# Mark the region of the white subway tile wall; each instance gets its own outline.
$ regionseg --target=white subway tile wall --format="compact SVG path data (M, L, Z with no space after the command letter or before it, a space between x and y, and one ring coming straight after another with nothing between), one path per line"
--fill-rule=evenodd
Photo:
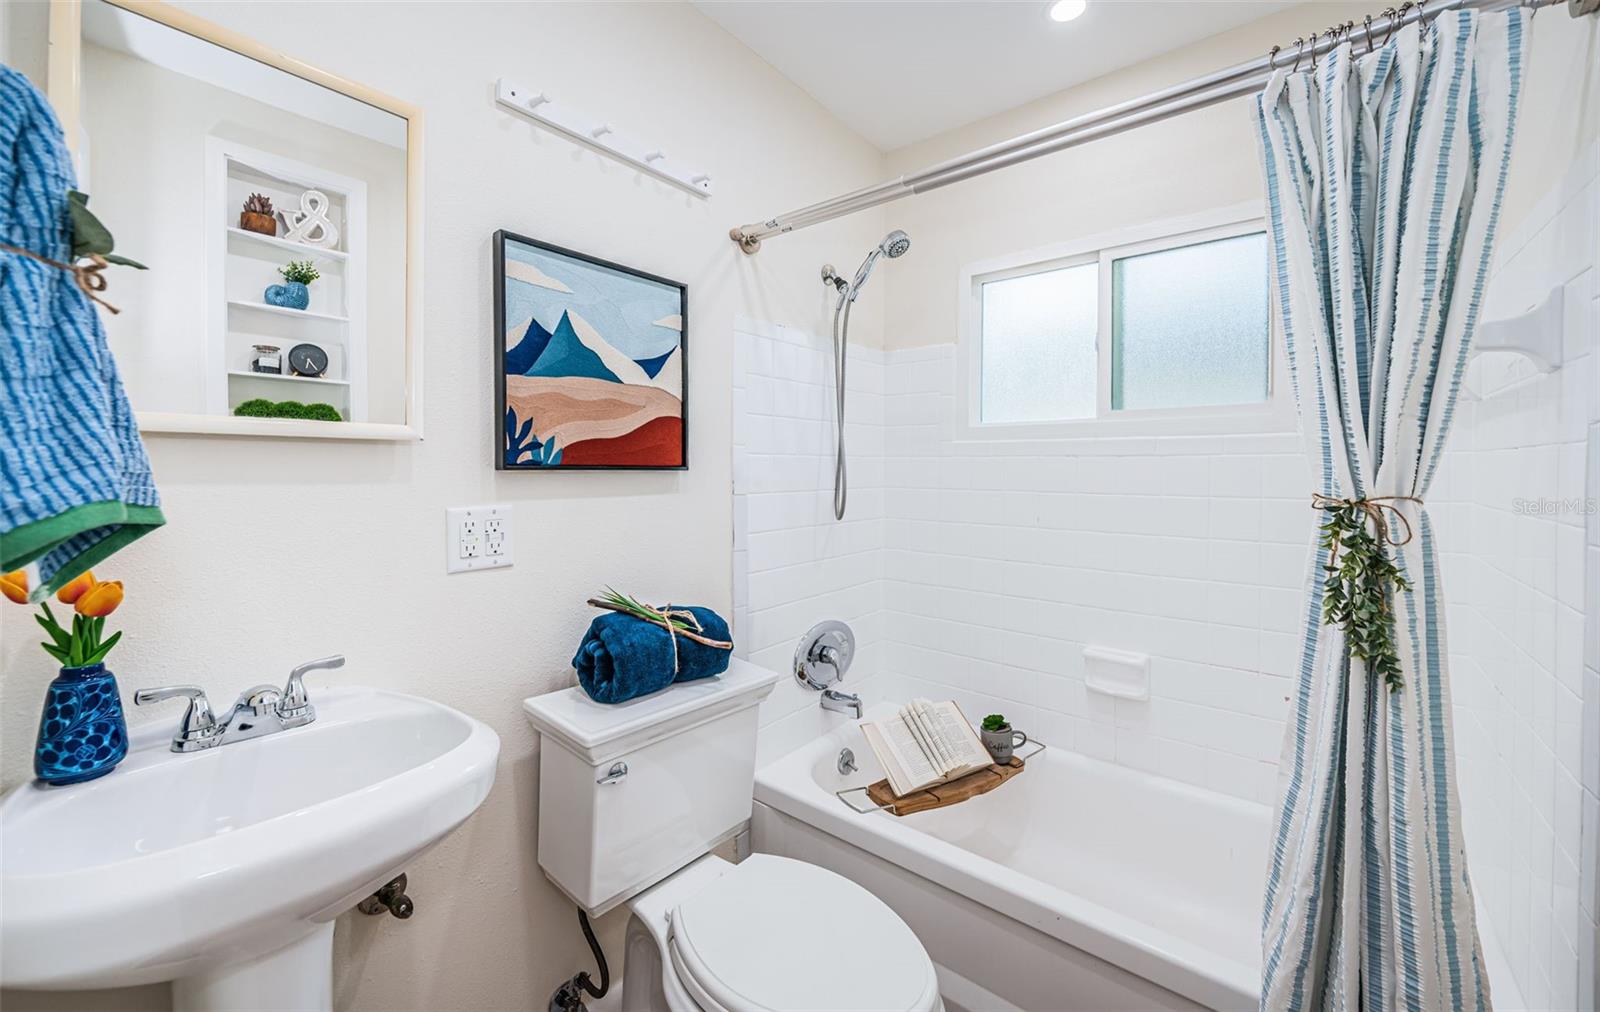
M737 655L774 670L790 674L798 640L814 624L827 618L847 621L857 634L858 652L841 690L873 695L872 676L882 674L885 651L884 580L883 414L884 356L880 350L852 348L847 357L846 439L849 450L849 508L843 523L833 517L834 419L834 366L828 337L740 319L735 337L734 390L734 630ZM762 706L761 761L783 754L844 717L821 711L816 693L786 677Z
M954 698L972 720L994 711L1049 744L1271 804L1305 602L1312 488L1298 434L995 441L959 438L955 346L851 352L847 432L853 493L845 522L832 521L832 368L827 339L744 321L737 339L735 415L735 617L741 653L786 672L800 634L823 617L850 621L863 647L846 687L872 702L922 695ZM1547 376L1508 356L1481 356L1471 366L1451 441L1429 502L1444 553L1461 788L1473 880L1530 1008L1594 1008L1593 965L1600 894L1595 852L1600 823L1600 630L1600 375L1595 159L1592 154L1501 247L1482 318L1514 317L1565 285L1565 366ZM763 711L762 758L778 756L842 717L820 712L815 695L787 680ZM1085 689L1082 650L1093 643L1151 655L1149 701L1114 700Z
M751 660L788 672L798 637L815 621L836 616L852 623L863 646L847 690L872 676L879 700L922 694L956 699L973 718L995 711L1049 743L1262 801L1272 800L1311 526L1304 458L1295 434L983 443L954 441L954 348L851 352L847 414L852 503L843 524L832 520L831 361L826 338L747 322L737 337L735 455L735 620L740 649ZM1081 650L1091 642L1152 655L1150 701L1113 700L1085 691ZM776 754L825 726L813 693L786 682L764 711L763 754Z
M1511 318L1537 306L1557 287L1564 289L1564 363L1546 375L1518 356L1486 353L1471 364L1445 459L1429 499L1444 555L1460 788L1473 883L1528 1008L1592 1009L1597 904L1594 843L1600 803L1600 652L1595 641L1600 618L1597 471L1600 465L1600 304L1596 285L1600 218L1593 151L1500 246L1484 307L1484 319Z

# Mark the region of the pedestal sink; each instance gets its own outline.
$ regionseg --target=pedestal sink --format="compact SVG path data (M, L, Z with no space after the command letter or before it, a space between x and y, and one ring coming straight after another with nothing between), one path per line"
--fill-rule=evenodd
M105 778L69 787L22 786L0 802L0 985L67 991L173 981L175 1009L330 1009L332 922L464 821L484 800L493 782L500 740L486 725L447 707L416 697L371 689L344 688L314 693L317 720L301 728L184 755L168 750L172 728L165 719L135 731L128 760Z

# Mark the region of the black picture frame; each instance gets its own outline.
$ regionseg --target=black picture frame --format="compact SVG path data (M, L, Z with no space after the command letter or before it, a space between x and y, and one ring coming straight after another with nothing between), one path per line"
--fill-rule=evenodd
M687 284L503 229L493 233L494 284L493 293L494 336L491 345L495 409L493 421L495 470L500 471L686 471L688 467L689 425L689 312ZM574 464L506 461L511 438L507 431L507 372L506 266L508 241L611 271L677 290L681 325L678 350L680 376L679 399L680 425L679 464L630 464L624 463Z

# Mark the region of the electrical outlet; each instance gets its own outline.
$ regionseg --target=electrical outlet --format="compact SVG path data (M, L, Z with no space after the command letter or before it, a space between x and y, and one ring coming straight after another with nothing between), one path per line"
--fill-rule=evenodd
M448 573L507 567L513 564L512 523L512 508L508 505L447 508L447 550L446 569Z

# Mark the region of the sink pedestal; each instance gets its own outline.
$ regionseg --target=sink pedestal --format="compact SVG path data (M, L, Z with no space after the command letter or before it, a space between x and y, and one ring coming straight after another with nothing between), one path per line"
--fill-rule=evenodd
M310 934L275 951L245 962L173 981L173 1012L281 1012L288 1009L297 1012L332 1012L332 944L334 924L330 922L316 926Z

